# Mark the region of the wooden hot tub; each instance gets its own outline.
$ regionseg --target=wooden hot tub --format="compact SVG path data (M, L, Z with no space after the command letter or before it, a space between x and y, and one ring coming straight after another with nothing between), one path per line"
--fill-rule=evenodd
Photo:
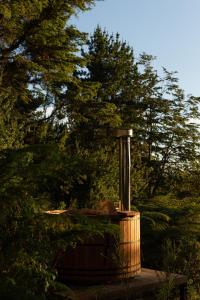
M118 280L125 278L133 277L141 271L140 256L140 213L132 211L117 212L115 215L102 216L104 217L109 218L112 223L119 225L119 238L117 239L110 234L105 234L104 236L98 235L87 238L84 238L82 243L77 244L76 248L71 248L66 251L60 252L56 260L56 267L58 271L59 279L65 282L71 282L79 284L86 284L99 283ZM103 218L97 215L95 216L87 216L93 218Z

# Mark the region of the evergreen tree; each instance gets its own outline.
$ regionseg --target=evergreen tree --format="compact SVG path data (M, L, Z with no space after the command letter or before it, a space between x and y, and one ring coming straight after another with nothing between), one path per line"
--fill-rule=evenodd
M96 91L93 96L87 97L81 92L76 101L73 100L75 91L74 86L68 90L66 96L68 103L68 116L71 132L71 142L73 146L73 151L76 146L78 152L84 153L85 157L92 157L96 161L97 165L101 165L101 172L97 172L95 178L88 184L88 188L94 191L91 196L97 199L110 199L114 200L118 199L118 158L116 140L107 134L107 129L113 127L126 126L132 114L132 119L136 117L136 112L133 108L136 104L135 90L132 88L138 75L137 68L134 64L133 52L126 42L121 42L118 35L114 36L110 36L98 27L87 44L88 52L84 47L82 54L87 62L86 68L78 70L76 73L77 78L85 85L92 85ZM129 107L130 102L132 106Z
M161 189L172 171L196 159L198 155L199 142L197 125L191 123L191 119L199 118L199 98L191 96L186 97L178 84L178 79L171 73L163 68L163 77L159 76L152 66L153 57L145 54L141 55L139 59L135 60L132 49L124 42L120 41L119 35L112 36L98 27L88 42L88 49L83 49L83 55L87 61L87 69L80 70L76 76L85 83L94 82L98 84L96 96L87 101L77 101L76 106L69 99L69 117L73 129L78 131L82 127L82 132L77 134L76 138L82 146L93 151L102 147L113 157L116 146L110 138L102 134L102 128L113 127L133 127L134 135L132 142L133 166L133 189L135 195L140 193L144 196L152 197L160 186Z
M0 299L47 299L50 286L56 278L55 273L52 269L52 258L55 252L49 242L53 240L53 233L55 228L55 237L59 236L59 229L54 226L51 221L42 221L44 215L43 211L53 207L58 208L60 202L68 200L67 196L77 181L82 180L76 156L72 160L64 148L67 128L59 122L65 118L64 99L65 92L71 84L90 94L90 86L85 89L80 80L74 76L74 70L84 65L84 61L78 54L79 48L86 36L69 23L69 18L79 10L84 11L96 1L90 0L11 0L0 1L0 166L1 170L0 179L0 234L1 238L0 249ZM48 113L48 107L53 108L49 117ZM69 238L67 243L71 243L73 239ZM73 172L75 166L77 173ZM59 145L55 146L58 141Z
M132 107L136 105L138 98L138 90L139 86L135 86L138 79L138 72L136 64L134 64L134 60L133 51L126 42L121 42L118 33L116 36L110 35L98 27L87 44L88 49L83 49L82 53L87 62L87 69L80 70L76 75L85 83L89 83L93 82L97 84L97 94L88 102L81 102L76 108L73 102L69 102L69 112L71 112L71 124L75 123L75 126L81 126L93 129L123 126L128 124L123 124L127 118L127 110L129 109L129 119L132 112L132 118L136 118L137 115Z
M63 86L66 87L74 81L78 87L79 83L73 74L78 65L82 65L83 61L77 54L79 45L83 42L85 35L80 32L68 22L71 16L79 10L86 10L95 2L92 0L64 1L66 0L39 0L29 1L21 0L19 1L4 1L0 3L0 45L0 99L1 111L0 136L1 148L17 146L21 143L26 143L25 137L29 131L29 138L34 142L34 133L43 122L40 120L45 118L44 112L50 104L54 107L50 119L56 118L63 118L60 108L63 97ZM49 125L45 123L44 125L45 129Z

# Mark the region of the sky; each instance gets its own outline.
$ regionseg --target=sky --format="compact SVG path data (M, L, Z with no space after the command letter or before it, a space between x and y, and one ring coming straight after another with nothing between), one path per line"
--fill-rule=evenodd
M177 71L180 85L185 91L186 95L191 94L195 96L200 96L200 0L105 0L96 2L96 6L87 12L79 13L77 17L72 19L72 23L76 25L79 30L92 34L98 24L109 33L119 33L122 40L127 41L130 46L133 47L136 58L143 52L156 56L156 60L154 64L155 67L160 73L163 66L169 71Z

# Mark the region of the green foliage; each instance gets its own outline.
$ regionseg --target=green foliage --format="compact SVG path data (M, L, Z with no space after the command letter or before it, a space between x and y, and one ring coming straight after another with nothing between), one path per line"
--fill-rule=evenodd
M91 157L90 158L76 155L72 157L68 153L61 150L57 146L52 144L53 145L37 145L13 151L6 151L0 160L1 170L1 184L0 194L2 201L3 199L2 205L7 207L8 202L17 203L21 201L21 199L30 199L27 203L27 209L33 202L45 210L48 206L59 207L59 203L64 202L67 207L75 201L79 207L83 207L89 205L90 200L92 192L92 185L98 185L96 190L99 190L99 195L104 190L104 195L106 192L106 188L101 182L105 177L100 155L99 159ZM96 181L97 173L99 178L99 182ZM98 197L97 193L94 197ZM99 172L103 175L98 174L98 171Z
M75 183L72 193L74 199L77 203L78 207L91 207L95 206L96 202L104 200L109 200L113 201L118 199L118 180L116 179L118 175L118 171L116 159L115 157L111 157L109 153L102 149L92 153L86 150L82 151L78 154L79 159L76 164L72 167L71 171L76 173L73 174L74 178L78 178L78 174L82 174L82 175L79 181ZM115 168L112 168L114 164Z
M95 176L91 172L97 172L97 168L92 158L91 161L85 160L76 156L70 157L57 146L53 145L45 145L26 147L22 149L2 152L0 161L1 169L0 204L1 202L0 225L1 244L0 242L1 298L8 297L14 299L18 293L20 299L46 299L49 289L53 286L57 287L54 282L56 278L56 272L53 267L53 260L58 249L65 249L69 246L75 247L77 241L81 241L86 236L97 234L103 235L106 231L114 235L117 231L114 225L114 227L105 220L101 222L85 218L78 214L71 221L65 217L44 215L43 211L63 205L67 206L76 200L79 207L85 206L90 203L87 197L90 191L89 188L84 195L80 187L85 185L88 180L95 180ZM89 175L91 179L87 178Z
M188 198L193 198L197 199L199 196L199 191L200 193L199 186L199 180L200 172L199 163L199 159L197 159L192 163L191 163L185 168L180 169L175 172L170 176L169 180L171 184L171 190L176 194L177 198L181 199Z
M121 41L119 35L111 35L97 27L93 35L86 41L86 36L69 23L70 17L78 12L89 9L96 1L90 0L57 0L11 1L7 0L0 3L1 36L0 57L0 208L0 298L5 299L16 299L16 295L21 299L45 299L50 296L49 292L59 287L55 284L56 272L53 267L53 259L58 248L74 247L86 235L103 234L108 231L116 235L116 228L106 221L100 223L77 214L73 220L65 217L45 215L41 212L52 208L81 207L94 207L99 200L117 201L118 197L118 149L116 139L107 135L107 129L111 127L133 128L134 134L132 141L132 201L142 213L142 239L143 259L146 266L188 274L191 294L199 293L199 271L200 267L199 250L200 234L199 167L199 134L197 124L192 124L192 119L199 118L199 98L191 95L186 97L179 85L175 74L164 69L160 76L153 67L154 57L143 53L136 61L133 50L126 42ZM169 284L159 297L163 299L173 283Z
M79 45L83 43L86 36L73 26L68 24L69 18L79 10L85 11L95 2L91 0L67 1L61 0L49 1L45 0L39 1L29 1L22 0L18 1L4 1L0 6L1 26L0 69L0 102L2 111L0 115L2 118L0 125L1 141L0 148L17 146L21 143L27 143L26 136L30 130L39 126L43 119L46 119L46 110L50 105L54 105L53 113L49 119L53 120L60 117L60 106L63 101L64 92L63 87L75 83L78 87L80 84L73 74L79 65L83 65L83 59L76 54L79 49Z
M188 278L188 287L187 285L188 293L188 298L191 300L199 300L200 287L199 266L200 266L199 253L199 242L190 239L186 237L177 243L176 241L166 240L163 245L163 249L165 256L163 259L163 267L167 274L174 273L178 273L185 274ZM173 280L169 280L159 291L157 295L158 300L161 299L179 299L178 294L175 298L176 293L175 286Z
M1 249L0 256L0 274L1 284L0 295L2 299L46 299L51 289L57 289L57 284L54 283L57 274L54 268L54 262L58 249L63 250L67 250L69 246L75 247L76 243L83 240L84 236L103 235L106 233L116 235L118 231L117 226L110 224L108 220L102 220L102 221L84 217L77 214L70 218L66 215L52 215L44 214L44 212L38 213L28 204L29 211L27 211L26 206L29 199L25 199L19 203L17 209L11 202L9 209L1 211L0 218Z
M133 128L134 136L132 142L132 163L132 190L133 198L137 200L154 197L161 190L169 190L171 182L169 178L180 169L188 169L189 164L198 159L199 139L198 126L190 121L199 117L199 98L191 96L186 97L178 84L178 80L174 73L163 68L163 74L159 75L153 67L154 57L143 53L136 61L133 51L127 43L120 40L119 33L115 36L111 35L97 27L87 44L82 53L86 61L86 67L76 72L76 77L84 84L91 84L96 85L96 92L88 98L80 95L75 102L69 96L68 113L71 129L71 138L74 144L78 142L80 147L88 149L93 153L100 148L112 154L117 153L114 141L109 138L105 139L105 130L110 127L118 127ZM69 89L67 93L71 96L73 92Z
M198 294L200 291L200 280L199 276L200 262L199 257L200 227L200 204L199 199L190 198L182 200L177 199L171 195L158 197L150 203L138 206L138 208L141 212L142 216L141 224L142 230L142 238L143 264L149 267L164 270L168 272L184 274L188 276L189 284L192 294L192 290ZM165 292L165 289L162 289L161 294Z
M0 161L1 170L0 203L0 233L1 237L0 248L1 285L0 291L2 299L16 299L18 294L18 299L45 299L49 287L55 279L56 274L51 262L58 244L59 239L65 244L60 237L62 232L60 228L56 229L48 222L42 219L38 214L43 210L57 205L64 200L69 204L66 196L75 184L84 174L78 173L72 177L72 166L77 157L72 161L66 153L60 151L64 148L67 135L66 131L59 122L65 112L60 108L63 102L64 92L63 86L75 84L84 92L84 88L72 74L79 66L84 64L83 60L77 53L79 46L84 40L85 36L74 27L68 24L69 18L79 10L85 11L95 2L91 0L65 1L61 0L45 1L21 1L5 1L0 4L1 34L0 59ZM54 105L51 115L47 115L48 106ZM70 236L66 243L72 243L74 239ZM30 143L31 147L23 146ZM58 146L54 146L57 141Z

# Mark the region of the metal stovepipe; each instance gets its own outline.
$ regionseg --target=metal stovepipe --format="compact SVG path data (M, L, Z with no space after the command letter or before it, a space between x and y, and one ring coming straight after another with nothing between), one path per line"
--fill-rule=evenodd
M131 207L130 192L130 170L131 166L130 147L130 137L132 137L133 133L132 134L132 129L113 129L112 131L114 136L118 137L119 139L119 190L120 206L120 210L125 211L130 211Z

